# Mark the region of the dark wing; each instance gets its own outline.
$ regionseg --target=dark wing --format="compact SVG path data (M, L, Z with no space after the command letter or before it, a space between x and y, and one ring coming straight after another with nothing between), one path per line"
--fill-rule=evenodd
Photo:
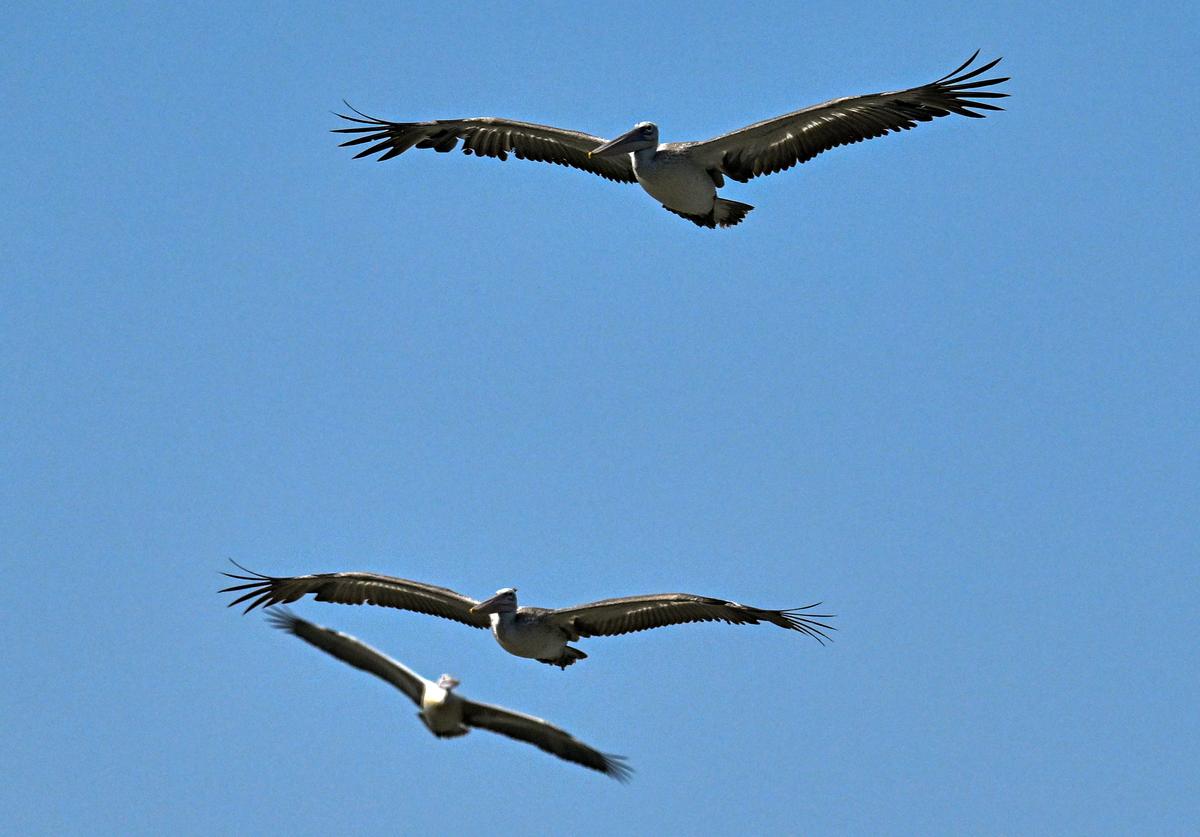
M340 144L344 147L370 143L355 158L381 153L377 160L387 160L413 148L432 148L439 152L452 151L461 139L464 153L506 159L510 153L519 159L545 162L577 168L614 181L636 183L630 155L611 157L591 157L589 153L604 143L605 139L575 131L499 118L486 117L405 123L387 121L368 116L350 107L358 116L335 114L359 126L333 129L335 133L362 134Z
M999 58L968 72L964 72L978 56L977 50L962 66L933 83L905 90L836 99L758 123L704 142L684 145L691 157L711 171L719 172L741 182L790 168L832 148L913 128L919 123L953 113L976 118L986 116L976 110L997 111L1004 108L977 100L1003 98L1010 94L980 89L1008 81L1007 77L970 81L999 63Z
M293 602L308 594L314 594L317 601L356 605L368 604L412 611L454 620L478 628L490 627L489 617L485 614L472 614L469 609L479 602L451 590L408 580L367 572L322 573L295 577L273 577L256 573L232 562L249 575L222 573L232 579L249 582L224 588L218 592L243 592L228 605L233 606L249 600L245 613L255 608Z
M289 632L323 651L352 666L375 675L393 685L420 706L424 688L424 679L400 663L349 635L301 619L286 608L275 607L266 611L268 621L272 626Z
M572 634L571 640L581 637L617 635L684 623L718 621L734 624L757 624L767 622L807 634L823 644L831 638L823 631L836 629L818 620L832 618L832 614L819 614L807 612L821 603L785 610L765 610L723 600L682 593L668 593L610 599L552 611L547 620Z
M463 721L470 726L485 729L531 744L558 757L606 774L622 782L628 781L633 770L624 762L624 757L603 753L582 743L567 732L541 719L488 704L478 703L463 699Z

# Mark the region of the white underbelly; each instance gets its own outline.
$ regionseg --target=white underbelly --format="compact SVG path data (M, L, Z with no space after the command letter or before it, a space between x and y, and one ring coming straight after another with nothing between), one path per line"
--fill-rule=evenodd
M656 163L645 166L635 166L635 175L639 183L645 191L671 209L691 215L706 215L712 210L716 194L715 185L707 172L700 168L683 161L673 162Z
M556 659L561 653L566 640L558 631L533 628L521 628L501 625L493 629L493 634L499 644L508 652L516 656L535 659Z
M422 697L422 713L430 729L436 732L455 732L462 726L462 708L461 701L437 686L427 687Z

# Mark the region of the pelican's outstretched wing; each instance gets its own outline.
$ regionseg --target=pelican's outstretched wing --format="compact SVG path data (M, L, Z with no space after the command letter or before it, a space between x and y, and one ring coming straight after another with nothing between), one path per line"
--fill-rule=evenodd
M823 631L836 629L818 620L832 618L832 614L809 613L818 603L799 608L783 610L764 610L729 601L683 593L666 593L610 599L570 608L558 609L548 612L544 618L549 622L562 627L572 634L572 641L580 637L617 635L690 622L720 621L732 624L754 624L769 622L784 628L804 633L823 643L831 638Z
M964 73L978 55L977 51L963 65L935 82L906 90L840 98L757 123L704 142L680 144L691 157L711 171L719 172L741 182L790 168L832 148L912 128L918 123L953 113L978 118L986 115L975 111L996 111L1004 108L977 100L1003 98L1009 94L980 89L1008 81L1007 77L971 81L1000 62L1000 58Z
M568 732L551 724L545 720L492 705L475 702L463 699L463 722L470 726L489 730L531 744L562 759L570 761L601 772L623 782L628 780L633 770L624 762L624 757L602 753L576 739Z
M379 153L378 161L387 160L412 148L432 148L439 152L452 151L461 139L464 153L506 159L510 153L517 158L552 163L580 169L614 181L636 183L630 156L590 157L589 153L604 143L604 139L576 131L500 118L484 117L403 123L376 119L351 108L358 116L338 115L358 126L334 129L335 133L362 134L340 144L344 147L372 143L357 154L356 158Z
M273 577L253 572L232 561L233 564L250 575L223 573L227 577L247 583L227 587L218 592L243 592L228 605L233 606L249 600L245 613L255 608L293 602L308 594L314 594L317 601L356 605L366 604L412 611L454 620L478 628L490 627L489 617L485 614L472 614L469 609L479 602L451 590L404 579L366 572L323 573L292 577Z
M323 651L350 665L375 675L393 685L420 706L425 683L423 678L397 661L351 636L301 619L285 607L274 607L267 610L267 618L271 625L291 633Z

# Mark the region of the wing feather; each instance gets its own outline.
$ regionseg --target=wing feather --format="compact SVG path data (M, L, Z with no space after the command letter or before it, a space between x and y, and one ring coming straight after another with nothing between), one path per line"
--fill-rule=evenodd
M706 167L743 182L755 177L788 169L833 148L913 128L920 123L953 113L974 118L986 116L981 111L998 111L1004 108L979 100L1003 98L1010 94L982 89L1008 81L1007 76L970 81L999 64L998 58L963 74L979 55L978 50L954 71L931 83L905 90L840 98L757 123L701 143L682 144L691 156Z
M582 637L618 635L686 623L718 621L736 625L768 622L789 630L802 632L822 643L831 639L825 631L836 629L820 620L832 618L832 614L811 613L820 603L784 610L764 610L729 601L683 593L667 593L610 599L583 605L551 611L545 618L572 634L572 640Z
M272 626L289 632L313 646L354 667L372 674L390 683L419 705L424 691L424 679L397 661L351 636L301 619L285 607L273 607L266 611L268 620Z
M223 588L220 593L241 593L228 606L234 606L247 601L246 613L256 608L293 602L309 594L314 594L317 601L353 605L367 604L411 611L449 619L478 628L490 627L487 614L472 614L469 609L479 602L448 589L409 580L367 572L322 573L293 577L273 577L251 571L235 562L230 562L249 575L222 573L228 577L245 583Z
M342 143L341 147L368 146L355 155L355 159L379 154L378 161L388 160L412 148L433 148L441 153L451 151L461 139L464 153L507 160L509 153L517 158L572 167L618 182L636 183L630 156L592 157L588 154L605 142L603 138L555 127L491 117L440 120L407 123L387 121L363 114L347 104L357 116L335 114L356 126L333 129L335 133L358 135Z
M492 731L533 745L562 759L573 762L603 773L623 782L628 781L633 770L624 761L624 757L600 752L575 738L568 732L542 719L489 704L479 703L463 699L463 720L467 725Z

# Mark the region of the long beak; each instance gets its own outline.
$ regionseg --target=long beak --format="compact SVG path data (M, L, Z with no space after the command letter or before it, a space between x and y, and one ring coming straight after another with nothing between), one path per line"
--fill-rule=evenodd
M469 610L470 613L491 613L500 596L498 595L472 606Z
M631 143L636 139L640 138L640 129L635 128L589 152L588 156L610 156L629 151L624 146L629 143Z

